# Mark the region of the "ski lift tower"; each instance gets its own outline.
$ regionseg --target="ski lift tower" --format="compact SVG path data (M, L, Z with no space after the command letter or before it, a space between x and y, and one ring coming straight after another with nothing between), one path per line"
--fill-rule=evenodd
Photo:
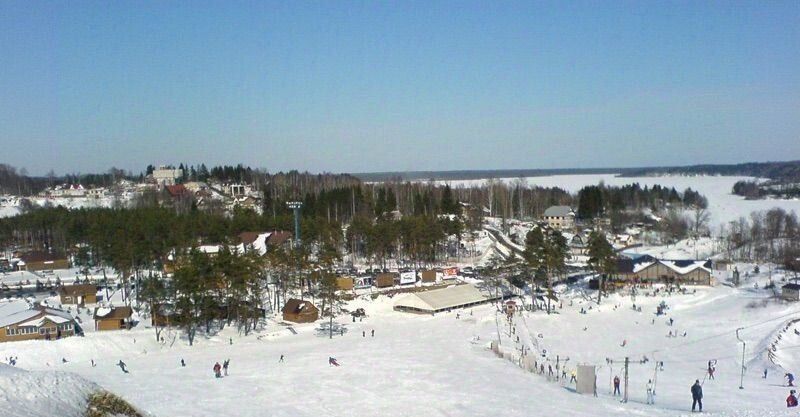
M293 210L294 215L295 237L295 241L294 246L299 245L300 241L300 211L303 206L303 201L289 201L286 203L288 208Z

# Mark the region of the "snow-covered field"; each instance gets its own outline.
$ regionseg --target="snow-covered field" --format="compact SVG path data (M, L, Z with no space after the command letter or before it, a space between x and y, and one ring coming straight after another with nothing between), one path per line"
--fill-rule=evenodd
M674 416L688 414L691 401L688 388L696 378L704 382L705 411L718 416L788 416L783 400L788 393L782 375L800 364L794 357L797 340L778 345L776 364L769 361L766 350L791 319L800 316L799 305L768 300L773 291L753 288L755 281L762 287L768 279L763 267L761 275L747 277L739 290L722 285L711 288L698 287L683 295L616 295L593 308L581 288L571 289L562 297L563 307L551 315L539 312L518 316L510 327L491 304L467 310L428 317L392 311L392 298L354 300L348 308L364 307L369 315L362 323L339 318L349 331L343 336L317 336L314 324L294 325L296 336L284 325L273 320L263 331L244 337L229 327L213 337L200 337L191 348L176 332L168 333L164 343L156 343L153 331L142 323L133 331L89 332L85 337L0 344L0 358L19 356L18 368L73 372L119 394L137 406L160 416L372 416L377 415L396 416L598 416ZM574 385L547 380L493 354L486 346L500 334L503 349L514 352L523 344L547 363L555 365L556 358L570 370L578 363L598 365L598 398L574 393ZM622 374L621 359L632 358L628 404L610 395L610 377ZM644 405L646 382L654 377L655 361L664 361L664 369L657 374L655 406ZM739 389L741 350L734 331L740 327L747 346L744 390ZM230 376L220 379L212 378L212 364L231 358ZM703 378L709 360L717 362L717 378L712 381ZM669 306L668 315L656 317L655 306L664 300ZM114 364L125 360L131 373L125 374ZM329 355L337 358L341 367L330 367L327 362ZM0 407L6 408L14 398L0 398ZM762 379L763 369L769 369L768 379ZM643 310L639 313L630 307L634 303ZM666 337L673 330L679 337Z
M51 206L62 206L69 209L92 208L107 208L119 204L125 205L129 203L132 195L126 195L119 199L112 197L103 197L99 198L89 197L30 197L26 198L32 205L40 207ZM16 197L8 196L4 196L0 201L0 218L14 216L20 214L22 211L21 199Z
M88 313L81 312L87 335L54 341L32 341L0 344L0 360L17 355L17 368L36 371L64 371L69 373L22 374L0 367L0 410L15 409L13 416L40 415L14 408L21 397L34 404L42 391L25 388L39 380L56 381L47 386L75 385L67 395L78 395L98 384L157 416L412 416L677 416L690 414L690 386L696 378L703 382L705 413L721 416L780 416L798 413L786 409L784 400L788 394L782 375L800 370L800 321L800 305L776 301L772 290L763 288L770 278L780 284L785 277L762 265L761 274L753 274L753 265L738 265L745 281L739 289L725 286L690 288L688 294L615 294L597 307L594 292L562 287L561 306L551 316L541 312L518 314L510 325L492 304L464 311L421 317L391 310L393 298L358 299L349 303L347 309L364 308L369 316L361 322L337 318L349 331L332 339L317 334L314 323L290 326L272 317L260 331L243 337L232 327L210 336L199 336L193 347L176 331L166 332L164 342L157 342L145 319L131 331L93 332ZM609 175L575 175L529 178L531 184L562 187L571 192L600 181L613 185L633 183L695 189L708 197L713 225L777 206L800 213L800 201L772 200L746 201L729 193L737 177L667 177L619 178ZM576 364L598 365L598 397L575 394L574 384L551 381L496 356L487 346L500 337L502 350L517 358L522 345L545 364L566 366L569 374ZM697 241L685 240L671 246L639 247L634 251L670 258L704 258L719 251L714 240L706 238ZM610 379L622 373L622 359L631 358L628 404L611 395ZM476 235L475 248L484 253L497 244L487 232ZM211 366L230 357L230 376L214 379ZM746 343L744 389L739 389L742 345L736 338L737 327ZM646 380L656 379L656 405L645 405ZM706 379L707 362L716 361L716 380ZM670 306L666 316L655 316L656 305L663 301ZM329 356L337 357L341 367L328 366ZM122 359L131 373L123 373L116 364ZM22 276L6 275L3 280L18 282ZM521 223L511 229L520 233L526 229ZM66 271L63 280L76 272Z
M576 193L584 186L597 184L601 181L608 185L621 186L629 184L638 183L642 186L652 186L656 184L667 187L675 187L680 193L687 188L691 188L707 197L711 216L712 229L737 219L741 216L747 216L754 211L768 210L774 207L780 207L788 211L794 211L800 215L800 199L788 200L767 199L763 200L746 200L742 197L731 194L733 184L741 180L753 180L753 177L725 176L664 176L642 177L621 177L611 174L592 174L590 175L562 175L524 178L527 184L545 187L559 187L571 193ZM484 184L487 180L464 180L462 181L439 181L455 187ZM518 178L503 178L495 181L514 182Z

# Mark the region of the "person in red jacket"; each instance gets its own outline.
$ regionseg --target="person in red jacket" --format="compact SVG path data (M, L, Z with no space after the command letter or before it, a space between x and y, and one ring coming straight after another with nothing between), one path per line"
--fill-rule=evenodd
M220 378L221 376L221 366L218 362L214 364L213 370L216 378Z
M788 407L797 407L798 405L798 400L796 396L795 395L795 390L791 390L789 395L786 400L787 406Z

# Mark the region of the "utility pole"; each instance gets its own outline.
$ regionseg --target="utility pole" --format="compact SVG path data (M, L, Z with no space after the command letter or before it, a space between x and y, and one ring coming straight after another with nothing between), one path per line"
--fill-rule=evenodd
M738 340L742 343L742 354L741 371L740 384L739 389L743 389L743 378L745 370L745 353L746 345L745 341L741 339L739 334L740 330L743 330L743 328L737 328L736 331L736 336Z
M300 269L300 260L297 251L300 246L300 211L303 205L302 201L287 201L287 207L293 210L294 215L295 237L292 247L295 256L296 268L296 273L299 278L300 276L299 282L301 289L301 300L302 298L302 290L303 282Z
M623 403L627 403L628 401L628 396L629 374L629 357L625 357L624 366L624 384Z

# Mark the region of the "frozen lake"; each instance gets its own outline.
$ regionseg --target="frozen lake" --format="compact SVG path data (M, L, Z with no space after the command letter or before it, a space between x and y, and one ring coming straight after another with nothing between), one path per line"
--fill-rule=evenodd
M800 212L800 200L777 200L773 199L759 200L747 200L730 192L735 182L742 180L753 180L753 177L733 176L671 176L637 177L621 177L611 174L592 174L588 175L563 175L523 178L530 186L553 187L559 187L571 193L576 193L583 187L600 183L601 181L607 185L621 186L629 184L638 183L642 186L660 185L666 187L673 187L680 192L688 188L698 191L708 199L712 228L716 229L719 225L728 223L737 219L741 216L747 216L754 211L768 210L774 207L780 207L788 211ZM440 181L440 183L447 183L454 187L485 184L487 180L459 180L457 181ZM516 178L504 178L495 180L510 183L519 180Z

